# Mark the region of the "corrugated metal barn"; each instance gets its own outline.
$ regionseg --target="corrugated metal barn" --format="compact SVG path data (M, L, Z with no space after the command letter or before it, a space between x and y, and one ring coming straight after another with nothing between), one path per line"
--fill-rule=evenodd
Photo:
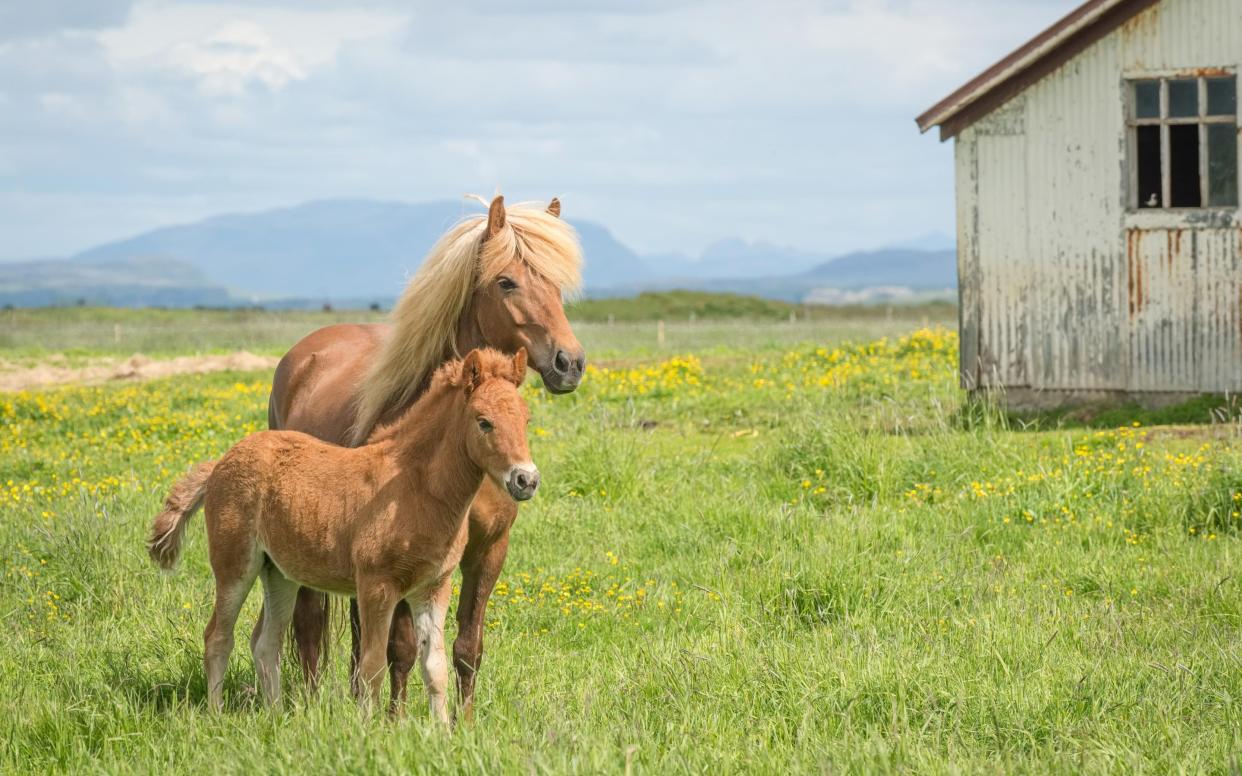
M1193 393L1242 391L1242 218L1239 213L1237 75L1242 53L1242 0L1091 0L917 118L921 130L939 127L942 140L954 139L962 378L965 388L1004 387L1012 404L1046 406L1074 399L1131 395L1154 402Z

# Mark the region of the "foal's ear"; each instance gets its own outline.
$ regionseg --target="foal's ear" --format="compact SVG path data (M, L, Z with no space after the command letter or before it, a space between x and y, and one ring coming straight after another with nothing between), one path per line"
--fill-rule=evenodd
M511 380L514 384L520 387L526 377L528 361L528 356L525 347L520 347L512 359L513 370Z
M493 237L503 229L506 223L506 214L504 204L504 199L502 195L497 195L492 201L488 211L487 238Z
M553 216L559 218L561 214L561 204L558 198L554 197L549 204L546 211Z
M463 361L461 375L461 383L468 395L483 382L484 377L481 360L481 355L478 348L470 351Z

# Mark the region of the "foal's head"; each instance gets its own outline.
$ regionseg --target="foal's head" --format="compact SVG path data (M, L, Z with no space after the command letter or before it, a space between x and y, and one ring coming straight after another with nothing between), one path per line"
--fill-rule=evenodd
M517 390L524 380L527 368L526 350L520 348L512 358L492 349L471 350L461 363L457 385L466 395L465 418L467 451L472 461L517 501L527 500L534 495L540 480L539 472L531 460L526 431L531 412Z

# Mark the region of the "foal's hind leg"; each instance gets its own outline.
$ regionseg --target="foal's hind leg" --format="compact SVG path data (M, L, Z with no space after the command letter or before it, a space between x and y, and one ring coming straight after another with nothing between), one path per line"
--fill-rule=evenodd
M215 605L210 619L204 633L204 659L209 707L216 712L223 707L222 688L228 662L234 643L234 630L237 618L262 564L262 555L252 550L237 554L212 553L212 565L216 583Z
M273 705L279 702L281 689L280 672L280 657L283 635L293 617L294 607L299 585L283 576L275 566L268 562L260 573L264 590L264 613L261 621L262 629L252 641L252 652L259 683L266 701Z

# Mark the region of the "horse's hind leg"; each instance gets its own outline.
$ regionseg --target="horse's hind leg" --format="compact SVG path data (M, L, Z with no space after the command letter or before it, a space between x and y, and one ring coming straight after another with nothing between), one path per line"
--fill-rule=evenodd
M260 687L267 702L273 705L279 703L281 690L280 669L280 656L283 636L292 619L299 585L288 579L269 561L264 566L260 573L264 591L264 611L261 623L262 629L252 641L252 653Z
M228 662L234 643L234 630L237 618L262 564L262 556L251 547L239 553L212 552L212 565L216 583L215 603L211 617L204 633L204 662L207 681L208 702L211 709L218 711L223 707L222 690Z
M296 596L296 602L293 614L293 634L300 664L305 680L312 689L317 686L320 672L320 662L324 640L327 631L328 611L328 595L309 588L300 588Z

